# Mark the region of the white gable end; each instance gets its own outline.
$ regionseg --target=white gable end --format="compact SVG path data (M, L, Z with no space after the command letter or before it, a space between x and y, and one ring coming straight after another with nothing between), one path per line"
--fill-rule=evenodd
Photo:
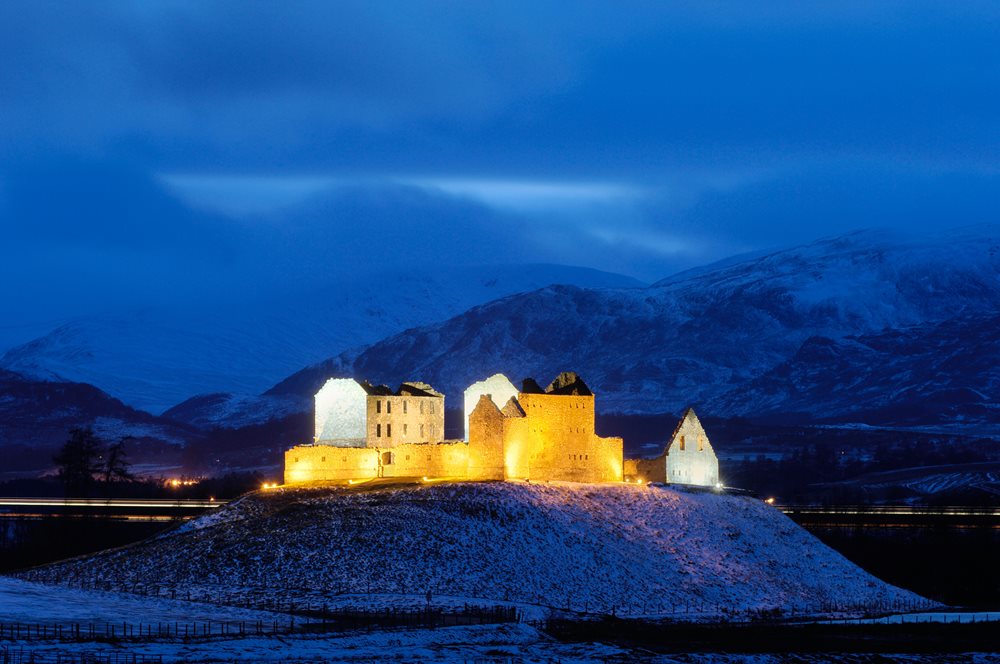
M469 417L479 402L481 395L489 395L491 399L498 409L503 409L510 399L518 396L518 391L508 378L501 373L497 373L484 380L474 383L464 391L464 440L469 441Z
M350 447L364 446L366 438L366 405L367 393L356 380L343 378L330 378L315 395L315 442Z

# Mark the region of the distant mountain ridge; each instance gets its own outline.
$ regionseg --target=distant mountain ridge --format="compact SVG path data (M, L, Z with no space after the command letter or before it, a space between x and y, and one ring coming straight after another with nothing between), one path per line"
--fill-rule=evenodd
M218 393L257 394L301 366L354 346L370 343L413 326L434 322L465 311L471 306L517 292L532 290L553 283L629 287L643 285L630 277L585 268L539 264L466 267L437 266L422 272L386 270L336 279L325 285L307 287L278 301L259 302L245 296L204 309L159 308L99 315L63 324L42 337L9 350L0 357L0 367L39 380L67 381L93 384L134 407L158 414L196 395Z
M872 361L914 374L895 383L925 386L925 406L933 402L931 381L918 374L935 352L933 344L917 354L891 348L890 340L911 337L918 343L945 342L954 361L937 365L952 394L990 393L995 374L975 370L976 362L961 340L977 336L977 326L987 326L987 339L995 339L995 313L1000 310L1000 236L995 229L974 229L909 240L878 232L860 232L680 274L640 290L554 286L480 305L450 320L397 334L366 348L351 350L294 374L271 389L267 394L308 396L329 376L347 375L392 383L407 379L425 380L455 399L468 384L500 370L516 380L528 375L547 376L566 369L576 370L595 388L601 410L630 413L678 412L688 404L703 404L714 416L749 416L795 412L826 421L846 421L863 414L872 394L830 394L837 384L849 385L848 377L865 373ZM813 387L801 386L807 397L785 400L792 369L780 369L788 363L803 366L820 337L846 347L857 336L878 347L881 334L884 349L867 353L839 353L843 367L814 354L808 368L818 381ZM870 419L888 423L915 423L913 417L891 417L892 395L882 395L882 412L869 411ZM995 409L977 406L964 422L998 423ZM970 403L964 398L922 419L955 421L957 403ZM889 389L889 375L873 382L872 390ZM822 385L826 372L837 372L842 382Z
M70 428L89 427L107 443L129 436L135 439L125 448L130 460L145 466L175 466L179 461L178 450L200 434L190 426L160 418L135 409L108 395L92 385L68 382L41 381L0 369L0 451L6 461L0 469L0 479L7 473L18 474L52 468L52 455L65 440Z
M10 366L31 365L34 375L0 369L0 445L24 468L50 467L52 452L72 426L92 425L107 439L133 434L143 443L145 463L176 465L183 449L200 465L247 456L248 445L258 448L251 465L277 463L279 448L308 436L313 393L330 376L348 376L391 384L413 379L427 381L446 394L448 407L458 408L466 385L498 371L517 381L530 375L544 380L566 369L578 371L595 391L599 412L646 415L677 413L690 404L712 418L752 418L801 424L889 426L1000 436L1000 415L994 399L1000 388L1000 232L980 229L908 241L880 233L857 233L784 250L739 257L670 277L648 287L588 287L557 285L501 297L444 320L398 332L368 346L358 346L293 373L260 395L217 390L189 398L154 417L81 380L65 381L55 369L63 364L83 377L113 376L122 390L134 391L165 381L171 394L179 385L235 379L256 386L274 365L249 349L267 346L269 358L321 346L366 324L364 335L386 326L404 328L405 315L429 316L441 306L459 311L467 299L548 279L553 273L541 269L514 273L448 290L443 276L403 275L362 285L319 307L351 303L347 326L332 329L333 312L257 328L236 320L212 329L134 321L118 331L109 323L88 328L102 338L92 347L77 327L54 333L3 357ZM290 338L281 336L301 319L311 321L314 337L296 329ZM184 356L185 343L195 336L202 351ZM589 275L601 283L622 278L598 273ZM246 337L218 335L220 330L245 330ZM174 375L168 365L177 355L184 358ZM120 357L109 355L119 341L126 349ZM400 310L389 306L402 291Z

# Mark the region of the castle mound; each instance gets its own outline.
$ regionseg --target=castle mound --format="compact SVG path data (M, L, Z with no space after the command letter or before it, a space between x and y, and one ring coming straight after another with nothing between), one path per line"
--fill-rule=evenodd
M208 599L262 591L286 597L291 593L333 601L355 592L370 600L401 595L423 603L427 590L439 597L472 598L621 614L736 611L779 608L820 613L835 605L891 605L919 601L918 597L877 580L817 540L776 510L750 497L685 492L672 488L619 485L494 483L453 483L365 488L283 489L253 494L163 536L125 548L27 571L20 576L43 582L70 583L99 579L116 586L159 585Z

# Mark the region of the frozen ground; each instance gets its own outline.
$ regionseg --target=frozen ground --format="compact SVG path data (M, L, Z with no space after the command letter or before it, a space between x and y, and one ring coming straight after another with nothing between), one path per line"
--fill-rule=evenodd
M861 619L850 619L849 624L914 624L931 623L968 624L986 622L1000 622L1000 611L930 611L891 615ZM823 623L835 624L843 621L831 620Z
M442 600L483 604L504 602L580 612L626 615L707 617L776 609L812 614L877 607L932 608L916 595L880 582L820 542L775 509L749 497L685 492L668 488L619 485L492 483L417 484L403 486L276 490L250 495L178 530L134 546L28 571L23 578L54 583L168 590L215 602L262 605L261 600L325 603L422 604L427 590Z
M259 621L287 620L287 616L266 612L227 607L218 607L195 602L137 596L132 594L115 592L87 591L24 581L7 577L0 577L0 623L47 624L96 623L149 622Z
M532 627L520 625L474 626L313 636L254 637L185 642L180 640L134 643L119 645L89 642L82 643L38 642L6 642L11 651L22 648L48 658L43 661L54 661L58 653L126 653L130 656L162 656L164 662L317 662L321 661L372 662L388 661L425 662L517 661L522 662L580 662L635 661L635 654L615 646L595 643L563 644L552 640ZM0 640L0 654L5 643Z

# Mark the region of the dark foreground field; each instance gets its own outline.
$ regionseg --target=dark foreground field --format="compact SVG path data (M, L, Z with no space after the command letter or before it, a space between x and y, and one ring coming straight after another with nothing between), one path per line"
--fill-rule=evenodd
M550 620L542 630L564 643L593 641L612 644L628 649L639 649L661 654L696 653L726 653L791 654L795 653L924 654L1000 653L1000 624L993 622L957 624L926 623L912 624L817 624L793 625L782 623L762 623L707 625L650 622L609 618L603 621L585 622L566 620Z

